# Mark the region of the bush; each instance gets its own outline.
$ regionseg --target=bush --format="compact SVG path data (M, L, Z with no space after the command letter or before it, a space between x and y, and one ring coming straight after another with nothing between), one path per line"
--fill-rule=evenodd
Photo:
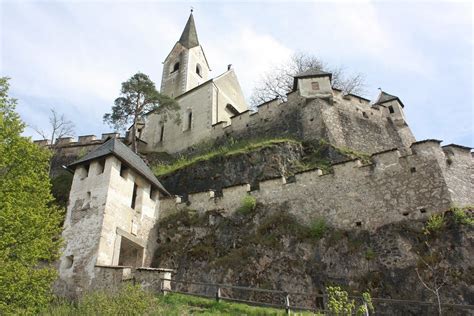
M470 213L469 212L470 207L465 208L461 208L460 208L455 207L450 209L453 213L453 215L455 223L460 224L458 225L474 226L474 216Z
M314 238L318 239L322 238L325 233L327 230L327 226L326 222L324 218L317 218L311 223L310 228L310 235Z
M329 286L327 287L328 297L328 308L330 312L336 315L352 315L352 312L355 307L355 301L349 299L348 293L337 286Z
M122 287L119 291L112 293L101 291L90 293L86 295L76 305L66 302L58 302L42 313L44 315L131 315L142 315L151 314L158 311L159 302L157 298L151 294L144 291L138 286L134 286L130 284Z
M247 215L254 211L256 206L256 198L250 195L247 195L242 199L241 204L241 205L237 210L238 213L243 215Z
M375 253L373 249L372 248L368 248L365 253L365 259L369 261L374 259L375 257Z
M445 224L444 219L444 214L432 214L426 223L423 231L425 235L427 235L438 232L439 231L443 228Z

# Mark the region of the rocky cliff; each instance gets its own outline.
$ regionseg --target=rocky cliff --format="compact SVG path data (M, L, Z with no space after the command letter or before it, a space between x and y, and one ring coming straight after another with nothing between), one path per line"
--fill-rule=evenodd
M322 293L326 285L339 284L356 293L369 290L373 297L427 301L436 302L434 295L424 288L417 275L416 268L426 283L446 282L440 291L442 303L474 304L474 227L462 223L449 211L443 218L443 224L428 231L426 221L408 221L386 225L372 232L360 229L340 230L327 227L323 220L312 223L300 223L292 216L285 213L285 205L271 207L257 203L255 208L243 208L230 215L224 215L218 210L210 210L202 215L188 209L161 219L157 226L159 245L153 261L153 266L177 269L176 279L229 284L307 293ZM399 315L430 315L436 313L435 306L430 307L417 304L404 304L375 302L381 312ZM314 297L301 295L291 299L295 304L310 306L322 305ZM281 304L281 298L267 294L259 295L258 300ZM207 292L213 296L212 289L195 285L185 286L188 291ZM256 293L235 292L231 295L247 299L257 299ZM461 310L445 308L449 315L468 314Z

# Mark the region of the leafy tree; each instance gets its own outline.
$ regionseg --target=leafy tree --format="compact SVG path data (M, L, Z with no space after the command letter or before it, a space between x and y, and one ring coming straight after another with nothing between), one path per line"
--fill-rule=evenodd
M124 129L127 125L132 124L131 131L132 150L137 153L137 129L138 123L142 121L145 114L153 111L161 115L165 122L167 118L173 111L175 116L175 122L179 123L180 119L178 111L179 107L178 103L172 98L160 93L156 89L155 84L151 81L147 75L139 72L126 81L122 83L121 96L115 100L115 104L112 108L112 113L105 114L103 118L104 122L118 129Z
M286 100L286 94L292 90L293 84L293 76L304 71L311 69L325 70L332 73L332 83L333 87L343 90L344 93L364 94L365 90L365 81L362 74L356 74L348 75L342 67L329 67L324 61L313 55L299 52L291 56L289 60L278 66L273 70L264 74L254 89L250 99L250 104L254 107L262 103L267 102L276 98L282 100Z
M33 314L49 303L51 296L51 284L56 276L56 270L47 263L57 258L60 241L58 237L61 229L59 225L62 215L53 204L48 173L50 152L34 144L27 138L20 136L25 126L15 111L16 101L8 96L8 90L9 86L7 78L0 78L0 314Z

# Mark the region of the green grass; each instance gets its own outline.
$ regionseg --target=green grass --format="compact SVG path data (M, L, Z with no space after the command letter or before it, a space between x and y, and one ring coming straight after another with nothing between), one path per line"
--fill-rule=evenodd
M270 147L283 143L288 143L301 144L297 141L289 138L277 138L275 139L269 139L244 141L233 143L219 147L220 148L211 149L207 152L196 156L182 156L170 164L164 164L153 167L153 170L156 176L161 176L166 175L199 162L206 161L219 156L229 156L247 153L261 148Z
M317 239L319 239L323 237L328 228L326 222L324 218L318 218L314 220L313 220L310 226L310 230L311 236Z
M241 202L241 206L237 209L237 213L244 215L247 215L254 211L257 203L256 198L250 195L246 195L242 200Z
M171 293L165 296L161 295L155 295L142 291L139 287L130 285L114 294L99 292L92 293L87 295L78 302L74 304L63 300L55 302L45 311L40 315L49 316L118 315L136 316L134 315L144 315L211 315L285 315L285 311L280 309L256 307L238 303L233 303L224 301L218 302L212 299L203 298L194 296ZM315 315L306 311L305 313L294 313L294 315Z

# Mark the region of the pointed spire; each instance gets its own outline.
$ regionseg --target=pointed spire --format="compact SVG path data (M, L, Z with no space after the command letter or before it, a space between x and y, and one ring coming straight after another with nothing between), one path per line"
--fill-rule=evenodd
M185 27L179 41L182 45L189 49L196 46L199 46L199 43L197 33L193 16L193 11L191 8L191 13L189 17Z

